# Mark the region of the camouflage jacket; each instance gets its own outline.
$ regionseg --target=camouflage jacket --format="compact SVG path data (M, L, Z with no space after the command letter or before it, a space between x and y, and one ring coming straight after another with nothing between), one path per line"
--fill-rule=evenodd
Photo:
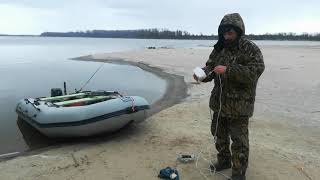
M203 68L208 75L217 65L223 65L227 67L226 72L220 75L219 76L213 73L208 76L203 82L207 82L214 79L214 87L211 94L209 105L212 110L216 112L219 110L220 98L220 90L222 87L221 101L222 107L221 112L221 116L228 117L235 117L246 116L251 117L253 114L256 91L257 82L265 67L262 54L259 48L251 41L242 36L239 40L237 45L232 47L224 48L219 52L214 49L210 55L205 67ZM238 20L236 24L224 19L229 16L227 14L221 22L232 24L240 27L244 34L244 26L241 18L242 25L240 22L241 28Z

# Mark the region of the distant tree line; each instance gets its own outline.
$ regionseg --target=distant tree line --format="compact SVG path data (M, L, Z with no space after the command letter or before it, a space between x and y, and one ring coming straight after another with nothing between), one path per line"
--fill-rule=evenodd
M142 29L138 30L97 30L87 31L65 32L45 32L40 35L41 36L52 37L83 37L104 38L129 38L150 39L213 39L214 37L213 36L205 35L201 35L203 34L197 35L192 34L188 33L190 32L177 30L178 31L172 31L164 29L163 30L155 29Z
M267 33L267 34L260 35L256 35L252 34L246 35L249 39L258 40L301 40L316 41L320 41L320 33L314 34L310 34L306 33L300 34L299 35L295 33L283 33L271 34Z
M186 31L176 30L178 31L172 31L165 29L160 30L158 29L141 29L139 30L94 30L70 32L44 32L39 36L52 37L81 37L104 38L126 38L149 39L190 39L205 40L209 40L218 39L217 35L192 34ZM246 36L253 40L301 40L320 41L320 33L314 34L302 33L304 34L287 33L283 33L271 34L267 33L267 34L258 35L250 34Z

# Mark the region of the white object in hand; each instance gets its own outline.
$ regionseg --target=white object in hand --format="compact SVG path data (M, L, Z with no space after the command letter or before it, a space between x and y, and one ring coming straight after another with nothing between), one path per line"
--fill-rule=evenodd
M203 70L202 68L198 67L196 67L193 71L195 75L198 79L198 81L201 81L206 78L206 74Z
M175 179L177 176L178 175L174 173L173 172L170 176L171 179Z

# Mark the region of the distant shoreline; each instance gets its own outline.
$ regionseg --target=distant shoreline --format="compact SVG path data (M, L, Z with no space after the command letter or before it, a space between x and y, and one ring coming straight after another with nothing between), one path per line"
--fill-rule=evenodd
M53 36L33 35L12 35L0 34L0 37L39 37L48 38L46 37L55 38L85 38L110 39L150 39L169 40L216 40L218 39L214 37L206 38L194 38L196 37L188 38L162 38L152 37L148 38L138 37L102 37L82 36ZM261 38L258 36L265 36L263 35L247 35L247 36L250 40L261 41L314 41L320 41L320 36L315 36L318 38L316 39L307 39L309 38L303 39L302 37L302 39L282 38L273 38L275 39L269 38ZM254 36L253 38L251 37Z
M0 36L8 36L13 37L11 36L16 37L40 37L40 35L12 35L0 34Z

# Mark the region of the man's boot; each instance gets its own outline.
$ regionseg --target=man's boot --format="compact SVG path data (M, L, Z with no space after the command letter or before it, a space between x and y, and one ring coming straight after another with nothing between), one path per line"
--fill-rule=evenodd
M227 169L231 168L231 161L218 161L215 163L210 165L211 172L212 171L217 171L217 172Z
M246 180L246 176L244 175L232 175L230 179L228 180Z

